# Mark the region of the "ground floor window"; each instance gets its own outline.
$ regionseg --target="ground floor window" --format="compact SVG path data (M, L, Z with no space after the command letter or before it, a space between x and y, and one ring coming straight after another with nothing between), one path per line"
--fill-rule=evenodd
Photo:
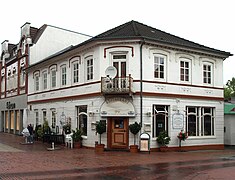
M36 127L39 123L39 114L38 110L35 110L35 119Z
M77 121L77 125L78 129L80 129L81 130L83 135L86 136L87 136L87 106L85 105L81 105L83 106L76 106L77 118L76 117Z
M153 137L157 137L158 136L160 132L165 131L168 133L168 112L169 106L163 105L153 105L153 124L152 122L153 126L152 129L153 134L152 135Z
M190 106L186 107L186 127L187 131L189 134L189 136L213 136L214 134L215 118L214 116L215 108L211 107L188 107Z
M52 110L51 114L52 112L52 128L55 128L56 124L56 111L54 110Z

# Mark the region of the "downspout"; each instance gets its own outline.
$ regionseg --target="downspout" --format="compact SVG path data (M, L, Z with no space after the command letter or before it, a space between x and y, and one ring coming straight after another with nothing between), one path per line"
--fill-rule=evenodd
M141 41L140 50L140 124L142 128L143 116L143 84L142 79L143 81L143 59L142 55L143 57L142 49L143 51L143 46L145 42L144 40Z

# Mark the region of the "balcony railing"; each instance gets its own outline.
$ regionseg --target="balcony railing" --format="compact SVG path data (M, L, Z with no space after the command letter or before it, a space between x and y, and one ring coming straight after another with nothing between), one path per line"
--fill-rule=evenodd
M129 76L125 77L115 78L112 79L108 77L102 77L101 80L101 92L104 94L127 94L132 95L133 91L133 78Z

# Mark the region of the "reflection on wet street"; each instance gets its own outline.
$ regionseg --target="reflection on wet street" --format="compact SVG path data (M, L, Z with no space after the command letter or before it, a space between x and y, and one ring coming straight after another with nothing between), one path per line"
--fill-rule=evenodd
M181 162L177 162L161 163L141 165L123 166L110 167L90 168L80 168L64 170L43 171L27 172L7 173L1 174L0 172L0 176L3 180L4 178L23 177L31 179L38 179L38 177L46 177L54 179L55 175L57 178L55 179L99 179L112 180L119 179L117 180L128 179L174 179L207 179L211 179L212 177L210 173L211 170L218 170L232 167L235 171L235 160L228 158L224 158L208 160L187 161Z
M51 151L47 150L50 144L40 142L36 142L30 145L22 145L23 138L19 136L15 136L4 133L0 133L0 180L17 179L31 179L72 179L119 180L140 179L149 180L153 179L168 180L183 180L226 179L234 179L235 175L235 148L227 148L224 150L214 150L179 152L160 152L142 153L116 152L108 151L99 154L95 153L94 149L87 149L83 148L79 149L70 149L64 146L60 146L59 150Z

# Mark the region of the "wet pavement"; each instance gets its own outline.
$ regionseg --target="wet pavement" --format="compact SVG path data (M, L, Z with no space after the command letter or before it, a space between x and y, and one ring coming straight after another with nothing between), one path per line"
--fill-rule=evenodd
M69 149L66 147L57 145L58 150L52 151L47 151L51 144L43 143L38 141L33 144L27 145L23 145L24 139L23 137L5 133L0 133L0 180L11 179L96 179L112 180L133 179L159 179L176 180L180 179L189 180L202 180L206 179L210 180L219 179L233 179L235 176L235 149L231 148L227 148L224 150L197 151L185 152L163 152L139 153L135 154L128 152L115 152L109 151L99 154L95 153L93 149L87 149L83 148L79 149Z

